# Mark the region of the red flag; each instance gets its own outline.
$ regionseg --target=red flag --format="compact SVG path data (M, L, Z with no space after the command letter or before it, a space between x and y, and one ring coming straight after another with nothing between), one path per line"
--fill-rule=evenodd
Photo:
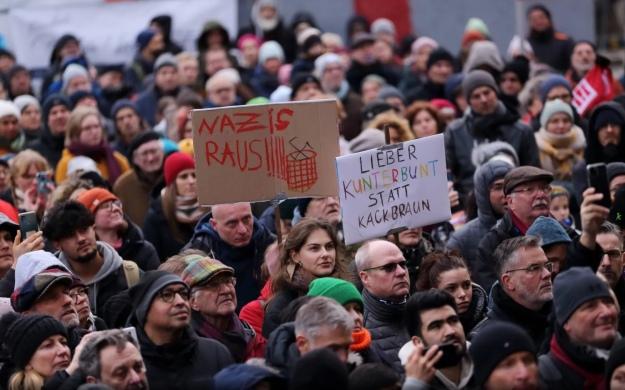
M596 106L602 102L610 100L614 97L613 82L613 76L609 65L609 61L603 57L598 57L596 65L589 71L573 90L573 99L572 104L580 115L583 116L588 113Z

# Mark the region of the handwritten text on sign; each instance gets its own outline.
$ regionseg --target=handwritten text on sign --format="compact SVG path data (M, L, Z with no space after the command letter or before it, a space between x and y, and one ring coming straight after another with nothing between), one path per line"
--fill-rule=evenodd
M400 147L394 147L386 149L375 149L337 158L337 172L343 224L346 245L372 238L384 236L392 229L403 227L417 227L447 220L451 217L447 186L447 173L445 159L443 135L435 135L417 140L406 142Z
M231 202L268 200L283 192L287 197L328 196L337 194L333 162L338 153L337 109L334 100L232 107L192 111L192 117L200 202L204 204L231 203Z

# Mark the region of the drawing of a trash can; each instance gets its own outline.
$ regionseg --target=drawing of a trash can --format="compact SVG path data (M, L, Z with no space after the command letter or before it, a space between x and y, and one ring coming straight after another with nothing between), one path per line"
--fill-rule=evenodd
M287 155L287 186L290 191L304 192L311 188L318 180L316 161L317 154L308 142L300 149L293 144L293 139L288 141L295 150Z

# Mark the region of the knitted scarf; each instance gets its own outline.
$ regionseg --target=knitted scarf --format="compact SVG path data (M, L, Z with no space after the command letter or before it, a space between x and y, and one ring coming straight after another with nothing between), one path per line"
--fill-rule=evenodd
M567 134L557 134L551 133L542 128L535 134L536 141L539 149L541 165L543 168L554 173L555 178L559 180L571 180L573 166L582 159L586 143L583 131L575 125Z
M367 329L363 328L359 331L353 330L352 334L353 343L349 346L351 351L359 352L369 348L372 340L370 332Z
M175 201L175 216L176 220L180 223L187 224L195 224L202 216L206 210L200 206L197 196L187 196L177 195Z
M105 159L108 173L108 177L107 179L109 183L113 184L121 174L121 168L116 158L115 158L113 149L107 144L105 140L102 140L99 145L92 146L83 144L77 141L72 141L68 147L68 150L75 156L86 156L92 159L97 163L98 163Z
M575 346L564 336L556 331L550 342L550 350L554 357L559 360L565 365L584 379L584 389L605 389L604 376L604 370L605 360L590 355L587 349L581 346Z

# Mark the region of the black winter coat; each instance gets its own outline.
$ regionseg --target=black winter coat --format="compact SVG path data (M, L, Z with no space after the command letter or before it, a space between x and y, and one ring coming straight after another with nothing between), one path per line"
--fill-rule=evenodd
M156 198L151 200L149 208L145 219L143 231L146 240L150 242L154 247L161 262L174 255L179 253L187 242L192 236L194 226L189 226L181 232L186 237L184 242L179 241L173 236L162 206L162 198L160 195Z
M152 244L144 239L143 234L138 226L137 226L128 219L126 219L128 223L128 228L124 233L122 237L123 241L122 246L116 250L121 257L126 260L132 260L144 271L155 270L161 264L156 250Z
M400 375L404 375L404 369L401 364L398 353L402 346L410 340L410 336L407 332L404 326L404 312L405 304L400 304L394 305L386 304L374 297L365 289L362 293L364 304L364 326L371 333L372 341L370 349L375 356L384 364L392 368Z

